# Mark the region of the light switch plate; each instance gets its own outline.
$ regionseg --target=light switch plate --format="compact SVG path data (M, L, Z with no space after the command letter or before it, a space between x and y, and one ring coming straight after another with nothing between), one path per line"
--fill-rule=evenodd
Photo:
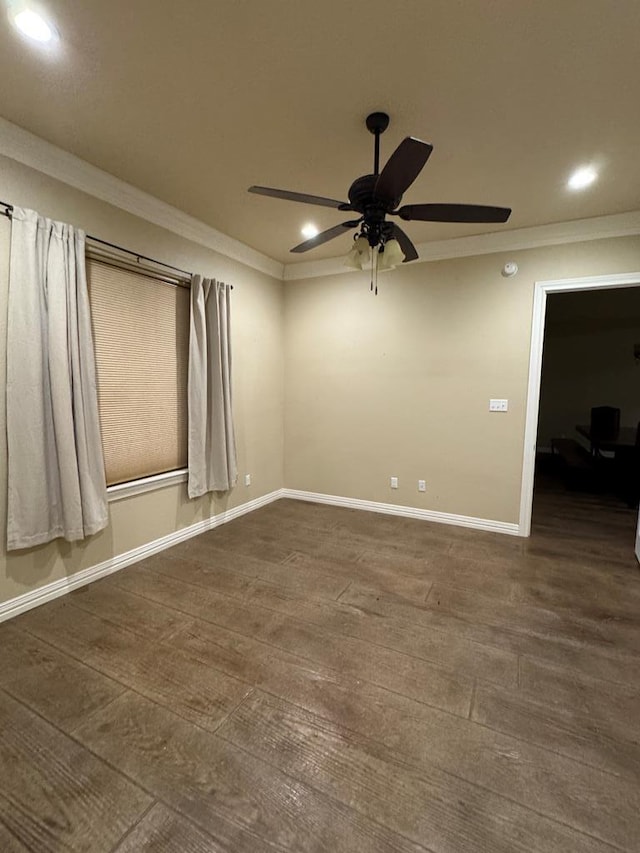
M489 411L496 412L504 412L508 411L508 399L490 399L489 404Z

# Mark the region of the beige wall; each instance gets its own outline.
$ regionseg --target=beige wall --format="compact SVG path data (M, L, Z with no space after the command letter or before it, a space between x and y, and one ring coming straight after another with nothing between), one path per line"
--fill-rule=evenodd
M6 158L0 157L0 198L17 205L31 207L48 216L74 224L99 237L190 270L217 277L233 284L234 405L240 472L252 474L252 486L238 485L228 497L187 500L185 483L110 504L111 523L106 530L80 544L71 545L60 540L45 546L6 555L4 548L6 525L6 442L0 441L0 531L0 603L204 519L226 507L232 507L283 487L283 283L117 209ZM0 386L4 389L8 260L10 222L0 216ZM0 434L5 435L5 393L0 394Z
M365 272L288 282L285 293L285 485L290 488L384 502L511 523L518 522L533 291L534 281L640 270L640 239L633 237L413 265L380 275L378 297L371 295ZM509 399L509 413L488 413L488 400L493 397ZM506 260L516 260L520 269L517 276L507 280L499 274ZM399 477L399 490L389 489L389 476ZM427 480L427 492L417 492L417 479Z
M640 287L552 295L548 298L540 404L538 447L549 448L553 437L569 437L581 440L574 427L579 423L589 424L591 406L612 405L621 409L621 425L635 427L640 419L640 363L634 357L634 344L640 345Z
M189 501L183 484L110 504L110 527L82 544L55 543L7 556L0 545L0 603L153 540L218 512L283 487L390 503L507 522L518 521L533 284L537 280L640 270L640 238L626 238L415 265L381 275L379 296L371 295L365 274L348 273L284 284L5 158L0 158L1 198L75 224L100 237L185 268L222 278L235 286L233 308L235 407L240 471L252 473L252 487L238 486L228 497ZM0 350L5 349L9 221L0 216ZM508 414L488 414L489 397L507 397L511 403ZM517 260L521 272L511 280L499 275L506 260ZM0 530L6 527L6 488L0 489ZM5 443L0 441L0 477L6 478ZM4 431L4 395L0 395L0 430ZM389 476L399 476L400 489L389 490ZM418 478L427 480L427 493L417 492ZM0 385L4 386L4 358L0 356Z

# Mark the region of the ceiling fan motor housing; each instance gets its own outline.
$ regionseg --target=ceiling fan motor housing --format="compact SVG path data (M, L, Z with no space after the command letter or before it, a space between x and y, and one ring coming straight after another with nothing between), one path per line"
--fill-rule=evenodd
M393 227L385 221L386 214L397 207L402 197L390 200L383 200L375 194L375 187L379 176L374 174L357 178L350 187L348 195L351 208L361 213L364 219L364 226L362 230L372 247L377 246Z
M375 188L379 175L366 175L356 179L351 186L348 193L349 201L352 208L368 217L369 212L374 218L379 210L380 218L384 218L384 215L397 207L401 200L402 196L392 199L383 200L375 195Z

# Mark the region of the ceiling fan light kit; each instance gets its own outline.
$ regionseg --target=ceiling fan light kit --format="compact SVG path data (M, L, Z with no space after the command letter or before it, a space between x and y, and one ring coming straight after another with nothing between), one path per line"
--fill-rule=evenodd
M393 269L405 261L405 256L401 248L399 243L395 238L391 238L383 246L378 249L378 270L383 271Z
M406 137L394 151L381 171L379 170L380 136L389 126L389 116L382 112L375 112L366 117L366 126L374 136L374 173L356 178L348 192L348 202L269 187L251 186L249 192L291 201L334 208L343 211L353 211L360 214L359 218L345 221L326 230L292 248L292 253L302 253L328 242L348 230L358 229L354 245L344 261L347 266L363 270L371 257L370 252L364 261L364 244L376 253L377 269L392 269L399 264L418 259L418 254L409 236L394 222L387 220L387 216L396 216L405 221L427 221L473 223L505 223L511 214L510 208L462 204L413 204L399 207L404 194L417 178L433 150L433 146L413 137Z
M344 260L344 265L357 270L363 270L369 265L371 258L371 250L368 241L365 237L361 236L355 239L352 248Z

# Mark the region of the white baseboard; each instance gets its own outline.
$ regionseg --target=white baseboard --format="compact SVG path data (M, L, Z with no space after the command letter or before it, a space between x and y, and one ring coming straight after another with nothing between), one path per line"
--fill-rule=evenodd
M289 489L283 489L280 497L325 504L411 518L511 535L520 535L520 529L518 524L478 518L385 503Z
M88 584L153 555L181 542L226 523L282 498L320 503L429 521L512 535L521 535L519 526L514 524L384 503L289 489L280 489L176 531L91 567L23 594L0 604L0 623L35 607L62 596L77 588Z
M277 500L282 496L283 490L277 490L176 531L84 570L77 572L72 575L50 583L0 604L0 623L28 610L64 595L77 588L88 584L188 539L219 526Z

